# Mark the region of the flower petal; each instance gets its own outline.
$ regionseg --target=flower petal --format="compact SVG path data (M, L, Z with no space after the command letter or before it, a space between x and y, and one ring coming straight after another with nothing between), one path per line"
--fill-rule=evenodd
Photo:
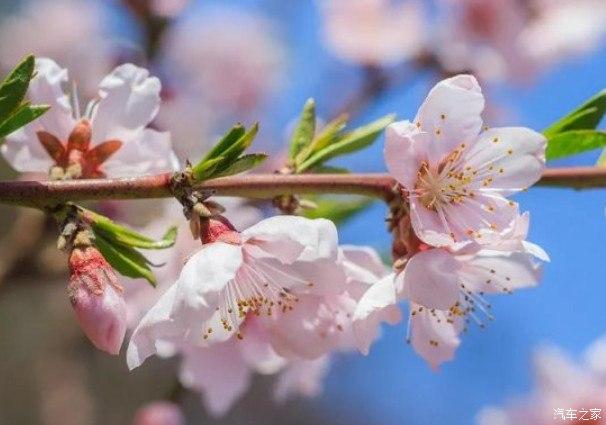
M353 327L358 348L366 356L369 352L370 346L376 339L378 334L380 323L384 321L390 324L395 324L401 320L401 316L400 311L397 305L396 294L396 290L394 284L394 275L393 273L386 276L369 287L369 288L359 301L353 316Z
M416 126L408 121L401 121L389 125L386 130L384 156L388 171L392 176L408 190L412 190L415 186L418 171L422 161L426 159L430 139L428 133L421 133Z
M145 127L153 120L159 109L161 84L158 78L149 76L149 71L131 64L124 64L116 68L102 80L99 86L99 94L100 100L94 112L92 121L94 142L98 143L111 138L124 139L126 134L132 131L139 130Z
M536 262L532 254L524 252L511 252L490 250L484 249L469 257L460 257L458 261L460 265L457 272L458 279L466 288L475 292L484 292L509 293L514 290L537 285L540 280L542 272L541 266Z
M201 392L204 405L211 415L218 417L225 415L235 402L243 396L251 384L252 373L248 366L242 359L236 342L232 341L216 345L210 348L188 347L184 352L179 378L181 383L186 387Z
M314 397L320 394L322 390L322 383L328 372L329 360L329 356L324 356L314 360L295 360L291 361L283 372L279 376L275 384L273 393L274 399L278 402L283 402L291 397L296 396Z
M336 227L331 221L324 219L317 219L313 220L296 216L275 216L264 220L250 227L242 232L243 237L255 240L258 246L268 253L270 257L278 258L285 263L291 263L296 260L303 261L312 261L319 258L332 258L336 260L337 256L338 239Z
M447 310L457 302L459 295L459 284L456 273L459 265L452 254L443 249L430 249L416 254L408 261L403 272L404 278L405 291L411 301L429 308Z
M170 134L165 132L159 132L155 130L146 128L128 133L126 137L113 139L123 142L120 148L111 155L107 161L102 164L101 170L111 177L130 177L179 170L179 164L175 154L172 149L170 138ZM102 140L97 142L97 146L106 141Z
M546 138L541 134L527 128L519 127L504 127L490 129L482 132L478 140L465 155L468 159L465 163L474 168L482 177L476 184L476 190L492 193L496 192L504 196L526 189L538 181L545 166L545 156ZM483 187L482 183L487 179L491 180L489 187Z
M441 81L434 86L421 106L415 119L420 131L427 132L433 139L433 143L429 144L428 160L432 163L437 163L456 147L462 143L474 141L481 129L482 125L481 113L484 108L484 98L477 80L472 75L458 75Z
M411 343L414 349L434 370L438 368L440 364L453 358L454 354L460 343L456 326L447 321L444 312L440 310L436 310L432 313L426 308L420 310L420 306L411 303L411 310L416 312L411 318Z

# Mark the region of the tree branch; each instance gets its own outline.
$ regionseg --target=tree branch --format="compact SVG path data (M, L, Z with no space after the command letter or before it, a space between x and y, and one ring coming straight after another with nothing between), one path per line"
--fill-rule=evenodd
M393 196L392 189L395 183L394 179L387 174L305 174L301 175L255 174L226 177L210 180L195 186L201 189L215 190L218 196L233 196L264 199L271 199L280 195L321 193L350 194L364 195L388 200ZM132 178L59 181L10 181L0 182L0 203L12 204L40 208L45 208L70 201L121 199L166 198L172 196L171 185L171 174L166 173L158 175ZM556 168L546 169L537 185L578 189L601 188L606 187L606 168L592 167L578 167L576 168Z

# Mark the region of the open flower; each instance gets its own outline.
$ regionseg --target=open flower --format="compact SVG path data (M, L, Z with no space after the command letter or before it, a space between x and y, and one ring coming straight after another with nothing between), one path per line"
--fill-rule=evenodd
M268 324L286 317L299 307L300 296L310 293L326 294L342 292L345 281L344 274L337 264L337 238L336 229L332 223L324 219L312 220L291 216L279 216L264 220L240 233L233 230L227 230L220 235L213 232L216 241L205 244L185 265L178 280L146 315L133 334L127 356L129 367L137 367L149 356L157 352L157 341L207 346L225 341L233 338L242 339L246 336L241 326L249 316L257 316ZM226 227L224 220L220 227Z
M407 339L413 347L434 369L443 362L452 359L460 343L459 335L472 321L483 328L485 320L493 320L488 301L484 298L485 294L511 293L518 289L536 285L540 279L541 271L539 260L549 260L539 247L528 242L510 241L488 246L483 246L470 242L455 249L435 248L422 244L420 250L407 260L403 271L396 275L391 275L372 286L360 300L354 316L354 326L360 350L367 353L370 343L364 330L366 326L379 320L378 316L387 308L392 308L398 301L409 300L410 307Z
M484 99L476 79L469 75L459 75L440 82L432 89L421 106L413 123L402 121L389 125L386 134L385 158L389 172L401 184L409 199L411 220L415 232L423 242L436 246L443 246L470 239L480 242L486 233L501 232L509 226L518 214L517 204L505 197L525 189L538 180L544 167L545 136L526 128L514 127L482 129L481 113L484 107Z
M337 56L349 61L365 65L387 65L410 59L422 49L424 40L425 28L425 21L422 3L415 0L333 0L329 1L317 0L324 19L324 29L325 37L329 46Z
M28 96L33 103L51 105L51 110L40 118L7 137L1 151L9 163L17 170L23 172L46 172L50 170L51 178L57 179L72 178L125 177L157 172L175 170L178 164L171 148L169 133L161 133L146 127L153 119L158 111L160 100L160 83L157 78L149 76L148 71L130 64L120 65L100 82L98 97L89 103L83 116L79 111L77 99L70 99L63 91L63 86L68 80L67 71L49 59L41 58L36 60L36 75L31 81Z
M98 250L91 246L74 248L70 254L69 261L70 278L68 288L69 298L81 328L93 344L100 349L116 356L119 352L126 330L127 315L125 302L122 295L123 291L112 268Z

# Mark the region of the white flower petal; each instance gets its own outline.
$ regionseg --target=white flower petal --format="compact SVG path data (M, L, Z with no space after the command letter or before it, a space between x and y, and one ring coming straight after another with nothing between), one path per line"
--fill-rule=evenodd
M396 292L394 284L394 274L389 274L369 287L365 294L360 299L353 315L353 327L358 348L365 355L369 353L370 346L376 339L379 331L380 323L384 321L390 324L395 324L400 321L401 317L400 311L397 305Z
M158 78L149 76L148 70L130 64L124 64L116 68L101 81L99 88L99 95L100 99L92 119L93 131L93 140L98 143L113 138L123 139L130 132L145 128L153 119L159 110L161 85Z
M411 301L429 308L447 310L458 301L460 288L456 273L459 266L453 255L444 249L430 249L416 254L408 261L403 272L404 283L407 295Z
M282 403L291 397L296 396L314 397L320 394L322 390L322 383L328 372L329 360L329 356L324 356L314 360L294 360L290 361L287 367L278 377L274 387L273 395L275 400Z
M415 124L420 124L419 129L427 133L433 138L433 142L429 146L429 158L430 163L436 163L451 152L454 148L462 143L473 141L480 132L482 125L481 113L484 108L484 98L477 80L472 75L458 75L441 81L434 86L421 106L415 119Z
M445 313L440 310L435 310L433 314L426 308L419 312L419 306L411 302L411 309L418 312L410 318L411 322L411 343L416 352L423 357L424 360L428 362L433 369L437 369L441 363L452 359L456 350L460 344L460 340L455 325L447 322Z
M115 177L132 177L163 172L176 171L179 169L179 162L174 152L173 152L169 133L165 132L159 132L152 129L146 128L127 133L127 137L119 140L124 144L102 165L102 169L108 176Z
M389 173L401 184L408 190L413 189L417 179L417 175L421 162L426 159L430 138L427 133L420 133L417 127L408 121L401 121L389 125L384 133L386 138L384 154L385 160Z
M231 341L223 344L216 345L210 348L202 348L190 347L184 353L180 374L180 381L185 387L196 390L202 393L202 400L209 413L215 417L219 417L225 415L235 402L243 396L250 386L252 373L248 366L242 359L236 342Z

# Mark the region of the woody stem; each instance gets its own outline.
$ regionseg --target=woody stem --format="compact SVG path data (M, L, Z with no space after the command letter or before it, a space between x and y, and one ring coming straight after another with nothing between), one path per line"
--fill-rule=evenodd
M172 197L172 174L167 173L158 175L132 178L59 181L8 181L0 182L0 203L11 204L43 209L71 201L163 198ZM197 188L216 191L217 196L233 196L264 199L270 199L281 195L323 193L363 195L388 200L393 196L392 189L396 181L387 174L316 174L296 175L260 174L234 176L215 179L198 184ZM537 185L578 189L601 188L606 187L606 168L590 167L578 167L576 168L554 168L546 169Z

